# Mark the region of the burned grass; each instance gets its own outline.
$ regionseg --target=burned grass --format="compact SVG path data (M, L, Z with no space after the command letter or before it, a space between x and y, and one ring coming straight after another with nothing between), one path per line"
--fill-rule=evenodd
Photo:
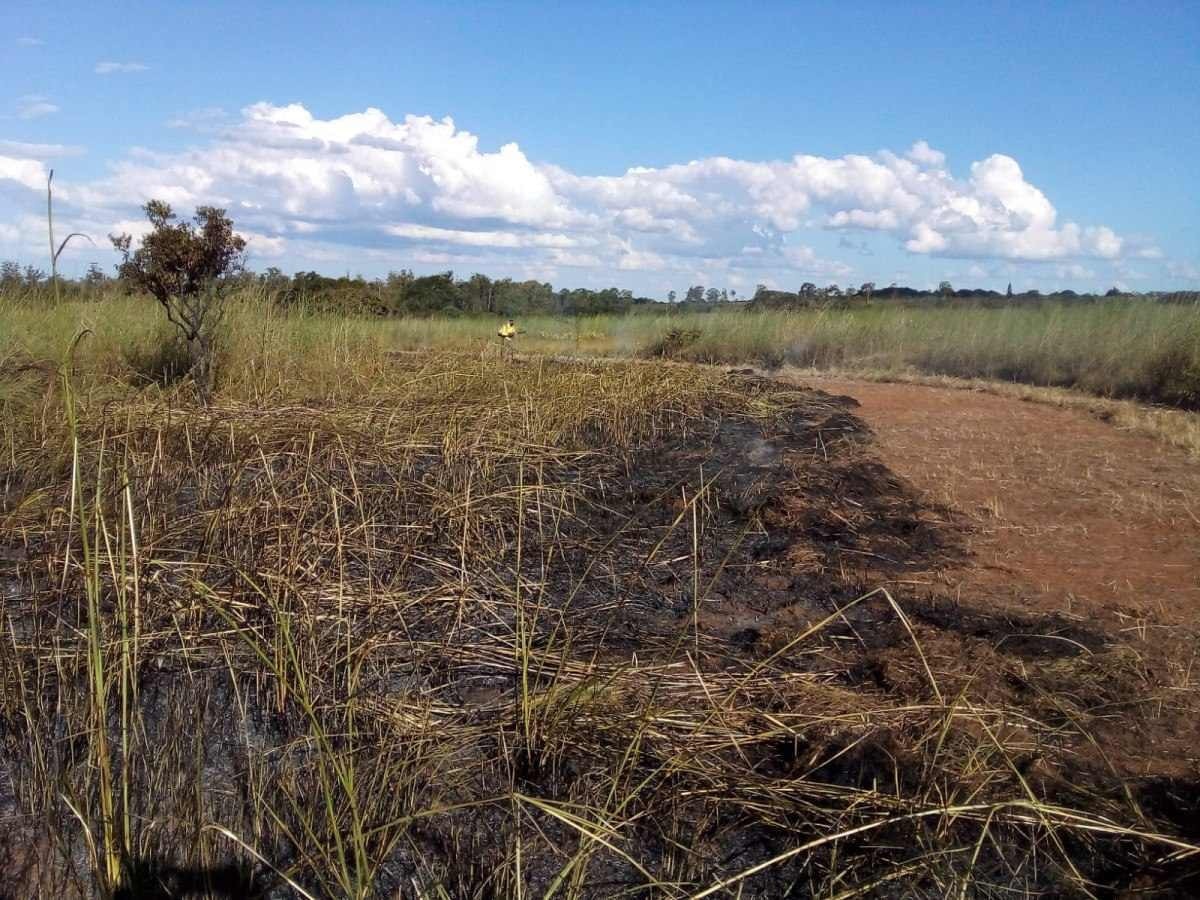
M1124 703L1143 727L1195 707L1194 692L1156 682L1156 672L1105 635L976 608L941 593L940 572L968 561L958 514L930 504L872 457L871 437L849 400L757 379L670 366L507 363L450 356L403 360L361 397L199 407L154 394L62 398L72 416L30 415L15 428L4 464L5 633L0 652L4 887L12 896L226 896L602 897L1094 894L1136 887L1184 894L1195 885L1197 852L1187 812L1194 772L1133 777L1105 762L1094 733Z

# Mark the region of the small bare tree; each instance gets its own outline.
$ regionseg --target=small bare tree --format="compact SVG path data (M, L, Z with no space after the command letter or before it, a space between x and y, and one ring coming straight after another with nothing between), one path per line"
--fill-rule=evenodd
M226 289L232 277L244 269L245 240L234 232L233 224L222 209L204 206L197 209L192 222L178 222L169 205L153 199L143 207L152 227L137 249L132 248L133 239L127 234L109 236L123 260L118 269L119 275L131 285L147 292L157 300L188 344L194 379L203 402L207 403L213 386L214 342L215 331L223 314Z

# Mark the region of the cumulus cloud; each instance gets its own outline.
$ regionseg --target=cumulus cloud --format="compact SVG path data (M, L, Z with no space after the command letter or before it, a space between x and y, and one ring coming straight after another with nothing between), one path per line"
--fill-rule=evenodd
M247 240L247 254L251 261L258 258L277 259L281 257L286 253L288 244L287 240L281 237L264 235L256 232L242 230L241 235ZM121 233L131 233L125 231Z
M0 185L6 182L10 182L27 189L34 191L44 189L47 175L45 167L38 160L4 155L0 155Z
M94 70L96 74L105 75L123 73L133 73L147 71L149 67L143 63L137 62L127 62L101 61L96 64Z
M529 159L515 141L490 150L451 119L409 115L397 122L376 108L322 120L300 104L258 103L231 121L222 110L200 110L169 123L206 132L203 145L180 153L131 152L98 181L62 185L62 204L94 224L137 218L136 207L152 197L165 200L184 212L201 203L226 207L243 230L254 234L260 256L303 253L310 260L336 259L350 250L359 258L543 272L562 266L612 273L620 271L699 273L752 283L769 278L844 279L855 274L854 265L823 255L852 246L851 261L871 251L862 238L868 231L916 256L1072 264L1089 259L1112 261L1158 253L1147 241L1120 235L1110 227L1063 221L1045 193L1027 179L1016 159L998 153L968 165L966 177L955 177L944 154L920 140L905 152L828 157L800 154L784 160L760 161L713 157L658 168L632 167L620 175L596 176ZM0 147L0 178L28 187L44 185L42 153Z
M60 107L50 101L44 95L27 95L18 99L16 112L19 118L29 120L35 119L50 115L59 111Z
M945 154L932 148L925 140L919 140L912 146L906 155L909 159L918 164L935 168L943 167L946 158Z
M948 245L946 238L927 224L923 222L916 222L912 230L913 235L905 244L906 249L914 253L928 254L944 250Z

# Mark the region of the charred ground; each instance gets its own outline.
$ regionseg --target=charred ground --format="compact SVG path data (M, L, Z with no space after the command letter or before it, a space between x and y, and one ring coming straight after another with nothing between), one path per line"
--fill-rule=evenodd
M853 399L748 376L679 367L484 362L436 356L402 363L365 397L197 407L161 395L46 397L4 463L3 813L9 825L0 841L9 895L232 896L585 896L912 896L1121 893L1189 896L1198 886L1195 761L1119 751L1119 733L1180 735L1200 710L1193 683L1178 674L1196 630L1184 628L1153 653L1108 624L1023 608L996 592L963 593L961 573L976 565L975 520L910 483L883 463ZM76 410L78 447L43 413L57 403Z

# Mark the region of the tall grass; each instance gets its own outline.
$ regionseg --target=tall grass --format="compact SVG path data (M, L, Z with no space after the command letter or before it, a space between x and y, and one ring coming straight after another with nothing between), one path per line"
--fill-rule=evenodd
M680 358L729 364L744 361L785 362L804 367L903 371L1004 380L1041 386L1070 387L1103 396L1133 398L1192 407L1200 406L1200 306L1167 305L1123 299L1076 306L1052 304L1034 308L910 309L884 306L850 310L698 316L683 323L673 319L630 322L644 334L659 335L678 328L694 329L696 337L675 354Z
M1067 387L1104 397L1126 398L1200 409L1200 306L1117 298L1086 304L997 308L906 308L884 304L850 309L752 313L743 311L697 315L643 315L567 318L537 317L520 320L519 351L580 356L638 356L664 349L676 359L725 364L747 363L983 378L1048 387ZM416 350L483 350L495 343L496 321L466 317L367 319L276 308L262 292L250 291L231 303L223 341L223 377L263 387L272 377L286 382L299 373L346 371L350 357L382 358L386 353ZM154 305L133 297L55 304L31 296L0 301L0 367L21 360L56 360L79 327L90 327L96 335L82 351L81 364L115 378L127 378L140 367L155 369L154 354L171 340Z

